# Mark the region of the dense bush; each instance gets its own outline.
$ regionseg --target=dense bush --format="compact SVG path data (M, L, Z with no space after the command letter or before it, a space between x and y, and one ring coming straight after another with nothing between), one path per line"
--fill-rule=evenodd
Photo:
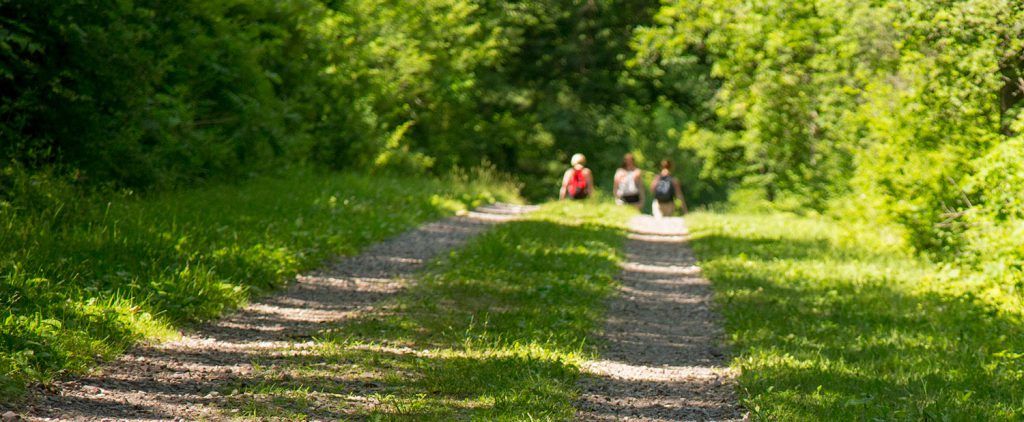
M966 249L969 261L983 268L986 274L1003 286L1024 295L1024 241L1024 186L1024 137L1019 136L1014 139L1000 144L978 160L975 164L979 171L968 180L966 189L980 204L967 210L965 220L969 228L966 232Z
M1024 4L1010 0L892 1L727 1L682 0L665 3L656 17L656 25L639 30L636 62L641 71L673 84L680 78L673 73L681 66L707 76L716 90L707 105L716 116L701 129L682 132L679 143L694 146L705 157L706 173L721 172L741 177L746 185L761 187L768 199L791 198L803 206L824 211L843 203L844 215L897 223L915 249L945 259L967 259L1019 283L1024 254L1012 239L1020 229L1022 206L1020 119L1024 95Z
M0 14L3 18L3 77L0 86L6 100L0 110L5 156L33 165L58 163L96 182L112 181L130 187L172 186L205 178L238 176L270 164L267 158L281 156L297 138L284 135L294 130L289 98L277 95L277 77L288 62L300 61L301 55L281 58L289 33L280 29L296 12L280 7L259 6L240 1L141 2L89 1L15 1L0 3Z
M598 173L609 175L625 151L669 139L667 129L694 119L690 114L656 122L646 115L655 109L657 94L642 84L623 83L634 27L650 22L657 0L629 0L516 2L473 0L354 2L310 0L118 1L13 0L0 3L0 72L2 157L33 169L54 166L89 183L110 184L137 189L170 188L213 179L232 180L284 166L313 163L331 168L387 172L446 172L451 166L474 167L486 162L528 180L527 193L534 197L552 196L569 154L586 152ZM679 153L675 146L649 151L652 160ZM632 126L646 126L641 135L654 141L635 141ZM620 100L637 97L630 105Z

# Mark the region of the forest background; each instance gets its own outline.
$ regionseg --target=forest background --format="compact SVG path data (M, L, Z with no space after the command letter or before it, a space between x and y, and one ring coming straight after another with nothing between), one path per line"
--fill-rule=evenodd
M624 152L635 152L642 167L650 169L664 156L675 159L690 206L719 204L822 214L869 223L889 231L892 241L937 261L967 269L1010 296L1024 290L1024 54L1024 4L1010 0L680 0L556 0L534 1L448 0L324 1L319 0L0 0L0 207L6 225L41 215L57 216L75 198L145 195L303 171L341 171L380 175L447 175L457 169L480 168L517 177L528 200L551 198L571 153L584 152L605 190ZM0 276L13 280L20 271L15 264Z

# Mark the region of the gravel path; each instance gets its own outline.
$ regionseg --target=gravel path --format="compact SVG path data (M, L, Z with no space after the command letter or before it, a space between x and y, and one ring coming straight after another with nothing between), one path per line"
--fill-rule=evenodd
M508 205L496 205L481 208L467 214L428 224L371 247L358 256L340 259L317 271L302 275L283 292L261 299L225 318L207 324L177 340L155 345L141 345L89 375L72 381L57 382L38 390L22 411L32 420L170 420L223 419L227 416L217 409L230 408L226 398L217 392L253 373L253 361L264 362L288 358L316 346L310 337L323 329L373 309L373 305L403 289L404 280L433 258L460 246L495 223L508 220L533 208Z
M724 336L717 313L713 309L710 285L702 276L692 251L687 244L687 232L682 218L655 219L649 216L639 216L630 221L630 232L620 294L609 305L607 322L599 338L601 360L589 362L583 367L587 374L580 382L581 396L577 405L577 418L586 421L742 421L743 416L735 398L733 377L727 366L723 345Z

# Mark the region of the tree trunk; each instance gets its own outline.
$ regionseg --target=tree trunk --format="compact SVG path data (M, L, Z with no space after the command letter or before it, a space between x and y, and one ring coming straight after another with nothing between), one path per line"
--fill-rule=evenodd
M1001 132L1007 136L1013 136L1010 126L1011 122L1009 112L1024 99L1024 58L1002 68L1001 70L1003 82L1003 86L1000 90L999 94L1000 104L1000 113L999 120Z

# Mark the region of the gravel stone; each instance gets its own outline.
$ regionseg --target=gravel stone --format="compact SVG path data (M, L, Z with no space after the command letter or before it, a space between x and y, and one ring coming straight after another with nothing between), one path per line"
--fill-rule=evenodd
M719 316L714 309L710 284L701 274L694 255L687 243L688 234L682 217L657 219L649 216L638 216L631 220L626 261L623 266L620 292L609 304L606 323L602 332L597 335L601 359L584 364L585 375L580 382L581 396L576 404L578 420L591 421L742 421L744 417L735 397L734 375L726 364L724 338Z

